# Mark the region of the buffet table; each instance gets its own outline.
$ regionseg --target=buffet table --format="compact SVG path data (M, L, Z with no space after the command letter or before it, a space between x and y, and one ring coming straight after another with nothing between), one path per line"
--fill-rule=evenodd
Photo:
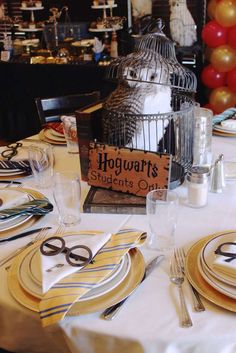
M170 283L169 276L169 262L167 257L152 273L133 294L117 316L113 321L106 321L100 317L102 312L98 312L66 318L59 324L42 328L38 314L27 309L15 300L10 294L7 284L7 271L4 266L0 268L1 277L0 304L0 347L14 352L31 353L135 353L202 353L206 352L223 353L232 353L236 350L235 327L235 312L231 312L202 298L207 311L199 313L193 312L191 304L191 294L185 280L184 287L188 306L194 325L190 328L179 328L179 305L177 288ZM235 228L236 182L231 179L227 184L222 194L209 193L209 201L206 207L198 209L190 208L185 204L187 187L183 185L176 190L180 198L179 219L176 231L176 246L183 246L187 249L198 240L210 234ZM147 230L147 220L145 215L82 214L81 223L73 230L101 230L107 232L115 232L122 228L137 228L143 231ZM68 154L65 146L54 146L55 166L55 171L79 170L79 154ZM213 137L213 151L215 157L223 153L226 161L234 161L236 142L235 138ZM58 228L58 215L55 207L53 212L46 215L36 226L52 226L51 233ZM140 248L146 262L150 261L156 254L144 246ZM30 237L20 239L10 242L12 249L27 243ZM24 187L34 187L34 179L29 177L22 180ZM51 190L44 189L40 191L53 202ZM88 189L88 185L82 182L82 199L84 199ZM0 245L0 254L3 254L5 245Z

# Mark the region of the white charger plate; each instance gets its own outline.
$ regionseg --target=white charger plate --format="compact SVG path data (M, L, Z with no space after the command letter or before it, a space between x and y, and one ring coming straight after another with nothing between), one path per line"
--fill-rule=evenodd
M229 233L219 234L207 242L203 248L200 254L201 261L202 267L205 270L203 271L208 273L212 276L216 278L216 279L229 285L236 287L236 278L235 280L230 276L219 271L213 265L214 259L215 261L215 256L216 256L214 252L220 244L227 242L231 242L236 240L236 233L234 232L229 232L231 231L227 232Z
M30 265L30 261L35 252L38 251L38 248L31 248L29 252L25 256L22 261L19 267L18 274L18 279L20 284L24 290L33 296L41 300L43 296L42 291L42 287L32 280L29 269ZM117 275L112 277L112 279L99 286L97 286L93 289L87 294L79 299L82 301L93 299L105 294L112 290L117 286L124 280L128 273L130 269L131 262L130 261L130 255L126 254L124 258L123 264L120 270Z
M202 276L210 285L221 293L231 298L236 299L236 287L228 284L221 281L215 277L210 274L202 264L201 257L199 254L198 259L198 267L199 271Z
M15 227L20 225L28 220L34 216L32 215L17 215L8 219L2 220L0 220L0 232L3 231L9 230ZM9 188L5 188L0 190L3 192L14 192L25 193L27 196L29 200L29 201L33 199L33 197L24 191L19 189L17 191L15 187L14 190Z
M233 134L235 135L236 134L236 130L231 128L224 127L220 125L214 125L213 129L217 131L224 132L224 133Z

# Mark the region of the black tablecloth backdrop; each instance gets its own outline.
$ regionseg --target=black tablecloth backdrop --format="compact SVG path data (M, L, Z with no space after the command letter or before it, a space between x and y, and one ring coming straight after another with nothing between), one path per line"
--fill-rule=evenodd
M34 99L37 97L49 97L72 94L90 92L94 90L99 90L102 97L106 97L114 88L114 84L109 83L105 79L105 68L91 64L71 65L59 65L53 64L49 65L36 65L12 63L0 63L0 78L1 82L0 91L0 138L9 141L14 141L37 133L40 129L40 123L37 114Z

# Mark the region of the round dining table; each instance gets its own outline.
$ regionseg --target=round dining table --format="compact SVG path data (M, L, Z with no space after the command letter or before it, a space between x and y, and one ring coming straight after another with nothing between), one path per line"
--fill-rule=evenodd
M0 294L0 347L12 352L27 353L181 353L236 353L235 325L236 313L234 305L231 310L225 309L221 302L206 296L201 296L206 311L198 312L193 311L191 292L186 279L184 283L184 291L188 309L193 323L192 327L182 328L179 324L179 305L178 288L169 281L169 254L165 258L132 294L117 316L111 321L105 320L102 316L102 311L88 313L65 317L62 321L47 327L42 327L38 313L31 311L14 298L8 287L8 266L0 266L1 285ZM230 179L226 179L226 185L221 193L208 192L208 202L206 206L201 208L190 208L186 202L187 196L187 186L185 181L180 187L175 189L180 198L178 220L175 237L176 241L176 247L184 247L186 252L198 241L209 235L219 232L236 229L236 175ZM69 229L75 231L92 230L115 233L124 228L135 228L145 232L148 228L147 215L81 213L81 223ZM25 189L36 189L46 196L55 206L53 211L40 219L37 224L28 229L49 226L51 234L56 231L59 225L58 212L53 199L52 188L37 189L33 176L19 179ZM55 161L53 170L62 172L70 170L80 173L80 165L79 154L69 154L65 145L53 145ZM212 148L214 160L223 152L225 162L236 162L236 137L227 137L213 136ZM7 249L12 251L29 242L31 235L23 238L0 244L0 261ZM150 250L145 244L139 248L147 264L158 254L155 250ZM90 187L86 182L81 181L82 190L81 207ZM25 139L21 141L26 146L36 141L38 137L34 136L30 139ZM197 263L193 263L193 267L197 267Z

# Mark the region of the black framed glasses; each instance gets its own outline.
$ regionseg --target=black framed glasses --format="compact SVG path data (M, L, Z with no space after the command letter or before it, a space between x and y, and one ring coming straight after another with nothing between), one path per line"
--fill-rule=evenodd
M5 159L9 160L15 156L16 156L18 152L18 148L22 147L22 143L18 142L17 143L11 144L6 146L7 148L1 152L1 156Z
M223 261L228 262L230 262L236 259L236 253L226 251L222 250L225 245L232 245L236 246L236 243L234 242L226 242L221 244L220 244L215 251L215 254L220 255L227 257L228 258Z
M40 246L40 250L43 255L48 256L54 256L64 252L66 260L71 266L76 266L81 267L86 265L89 263L93 263L92 258L93 257L92 252L90 248L84 245L77 245L70 248L66 246L65 240L63 238L55 236L56 237L51 237L43 241L41 245ZM58 245L59 242L59 247Z

